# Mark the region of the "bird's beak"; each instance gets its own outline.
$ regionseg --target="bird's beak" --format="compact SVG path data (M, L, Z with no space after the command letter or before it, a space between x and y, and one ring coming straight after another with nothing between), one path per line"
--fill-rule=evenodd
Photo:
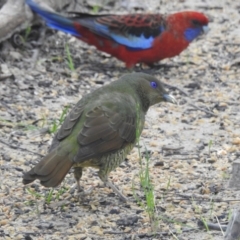
M177 103L176 99L172 96L168 94L164 94L163 97L166 102L171 102L169 103L177 104Z
M207 25L202 27L203 31L205 34L208 33L209 29L210 30L208 26Z

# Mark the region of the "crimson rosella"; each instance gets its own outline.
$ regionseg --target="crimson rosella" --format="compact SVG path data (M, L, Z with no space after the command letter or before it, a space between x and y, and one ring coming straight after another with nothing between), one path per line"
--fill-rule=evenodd
M44 19L49 27L68 33L89 44L94 46L101 51L105 52L117 58L125 63L127 68L131 68L137 63L145 63L150 65L163 59L173 57L180 54L197 37L208 30L208 19L203 13L192 11L185 11L167 15L157 14L137 14L115 15L111 14L103 15L94 15L79 13L75 13L75 17L66 17L55 12L50 11L38 5L32 0L25 0L30 8Z

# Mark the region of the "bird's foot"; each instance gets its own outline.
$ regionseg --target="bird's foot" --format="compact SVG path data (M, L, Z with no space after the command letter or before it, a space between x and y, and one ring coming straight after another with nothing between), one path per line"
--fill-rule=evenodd
M108 181L105 182L107 186L111 188L119 197L123 202L127 202L128 199L121 193L113 183L108 180Z
M91 187L86 190L85 191L83 187L81 187L80 182L80 176L76 182L76 187L78 192L77 195L79 200L84 198L88 195L90 195L93 191L94 187L91 186ZM75 167L75 172L77 172L76 170L78 169L76 168ZM80 175L82 172L83 171L80 171Z
M90 195L93 191L94 187L92 187L88 188L88 189L84 191L82 188L80 192L79 190L78 193L77 196L78 194L78 199L80 200L85 198L86 196Z

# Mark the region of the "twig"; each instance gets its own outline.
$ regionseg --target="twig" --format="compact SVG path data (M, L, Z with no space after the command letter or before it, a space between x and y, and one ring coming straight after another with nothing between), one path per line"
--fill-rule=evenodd
M163 85L167 86L165 87L171 88L177 90L182 93L186 96L188 96L188 94L186 92L179 88L175 86L169 85L171 84L163 83Z
M209 111L199 107L192 103L191 104L188 100L188 104L193 107L197 109L213 116L217 117L217 115ZM166 87L170 88L175 89L182 93L186 96L189 96L186 92L175 86L170 85L165 83L163 83Z
M199 157L197 156L189 157L183 158L185 157L181 158L180 157L172 158L174 157L169 157L167 156L177 155L179 154L166 154L168 155L164 155L164 159L167 160L181 160L185 161L188 160L192 160L199 159Z
M221 225L217 216L215 216L215 217L217 221L223 236L224 236L224 229L222 227L222 225Z
M103 232L105 233L103 234L124 234L132 232L130 231L132 230L130 230L126 232L118 231L113 231L107 230Z
M162 146L162 150L171 151L172 150L173 151L177 151L185 148L183 147L174 147Z
M190 103L188 102L189 105L199 110L211 115L215 117L217 117L217 115L209 111L199 107L192 103Z
M205 196L198 194L179 194L177 195L183 198L177 200L179 200L188 199L186 200L191 200L196 198L198 200L204 201L206 200L214 202L234 202L238 201L239 202L240 200L238 199L229 199L215 198L207 196L203 195Z
M159 237L168 236L172 235L172 234L176 235L179 233L176 231L170 231L168 232L161 232L147 233L143 234L145 233L134 234L134 235L139 237L142 238L147 237L145 238L150 239L152 237L159 239L161 238ZM183 233L188 232L194 231L197 229L195 228L186 228L181 230L183 231L181 232L185 232Z
M45 157L43 155L36 152L34 152L32 151L21 147L15 146L12 145L7 143L0 139L0 143L1 143L13 149L17 149L31 153L32 153L41 157Z
M0 80L4 80L8 78L13 76L13 74L9 73L11 74L0 74Z
M206 226L207 226L209 230L224 231L226 231L227 227L227 225L222 225L216 224L209 222L205 222L205 224L202 220L198 220L197 226L198 224L199 228L206 228Z

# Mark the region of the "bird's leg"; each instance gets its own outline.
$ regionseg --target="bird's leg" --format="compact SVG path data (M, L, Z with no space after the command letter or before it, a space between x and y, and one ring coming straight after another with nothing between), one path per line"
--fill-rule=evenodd
M114 193L115 192L123 202L127 202L127 198L122 194L112 182L108 180L108 175L106 175L105 171L104 171L100 169L100 171L98 173L99 177L104 183L106 185L112 189Z
M119 197L123 202L127 202L127 199L117 188L111 181L108 180L104 183L111 188Z
M74 167L74 176L76 180L77 184L78 192L81 192L80 181L80 180L82 176L82 167Z
M76 179L79 198L82 198L92 193L93 187L91 187L86 191L83 190L80 185L80 180L82 176L82 172L83 168L81 167L74 167L74 175L75 179Z

